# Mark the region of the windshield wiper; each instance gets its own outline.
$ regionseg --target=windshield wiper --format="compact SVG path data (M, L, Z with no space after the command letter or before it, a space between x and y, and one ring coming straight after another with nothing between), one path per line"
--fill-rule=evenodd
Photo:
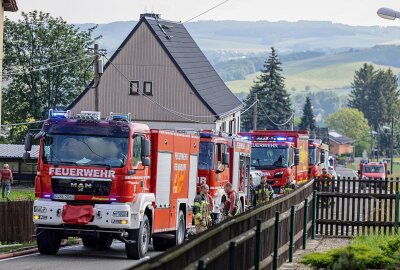
M108 164L100 163L87 163L83 165L88 166L95 166L102 167L106 167L107 170L110 170L111 168L112 167Z
M53 162L48 162L48 164L53 164L54 166L65 165L70 165L79 166L79 164L75 162L67 161L51 161Z

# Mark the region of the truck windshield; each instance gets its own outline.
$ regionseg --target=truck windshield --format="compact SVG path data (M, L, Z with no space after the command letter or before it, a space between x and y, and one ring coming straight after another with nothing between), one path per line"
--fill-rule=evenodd
M214 167L214 143L210 142L201 142L200 145L199 161L198 168L202 170L212 170Z
M310 147L309 150L309 165L316 165L317 163L317 149L314 147Z
M384 167L382 166L364 166L364 172L367 173L384 173Z
M44 138L43 151L43 162L50 164L70 164L88 166L92 165L112 167L123 167L126 161L128 149L128 138L94 136L67 135L57 134L46 134Z
M252 147L252 152L251 156L252 162L251 166L257 169L264 169L283 168L288 167L288 161L289 151L287 147Z

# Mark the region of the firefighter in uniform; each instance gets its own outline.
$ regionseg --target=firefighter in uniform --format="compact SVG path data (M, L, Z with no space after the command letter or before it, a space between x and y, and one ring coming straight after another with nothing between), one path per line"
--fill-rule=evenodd
M231 183L227 182L224 187L224 190L226 194L224 201L223 200L224 205L223 209L225 218L230 217L232 217L238 215L240 211L240 201L238 197L238 194L233 190L232 185Z
M332 181L331 181L333 177L332 176L330 173L328 173L326 168L323 168L322 171L322 173L317 176L317 180L320 180L319 184L320 186L320 190L332 191Z
M202 184L200 190L200 194L195 197L193 210L196 233L199 233L204 231L208 229L212 224L211 212L213 208L213 203L212 198L209 194L209 189L208 185L204 184Z
M265 175L261 177L261 182L255 189L255 200L256 206L258 206L265 203L269 201L273 194L273 190L271 186L267 182L267 178Z

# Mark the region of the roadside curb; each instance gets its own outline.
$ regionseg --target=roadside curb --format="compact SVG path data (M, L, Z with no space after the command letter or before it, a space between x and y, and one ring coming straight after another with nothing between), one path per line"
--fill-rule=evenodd
M13 252L4 254L0 254L0 261L4 259L5 259L22 256L31 254L38 253L38 248L36 247L34 248L21 251ZM64 247L67 246L67 242L65 241L66 242L62 242L60 247Z

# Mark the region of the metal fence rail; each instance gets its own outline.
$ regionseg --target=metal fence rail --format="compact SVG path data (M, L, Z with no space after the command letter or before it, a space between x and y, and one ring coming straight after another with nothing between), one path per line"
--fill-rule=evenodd
M325 180L318 180L314 182L314 188L318 190L317 211L317 233L323 235L347 236L362 235L373 233L386 234L393 233L397 230L399 223L399 179L393 180L361 180L354 178L349 178L345 179Z
M294 250L306 245L308 236L313 236L312 229L316 227L313 221L314 214L313 210L316 206L316 194L313 194L313 182L310 182L294 191L290 194L248 212L244 213L237 217L226 221L188 241L184 244L149 260L134 268L143 270L148 269L231 269L239 270L246 269L276 269L291 257Z
M16 242L24 242L31 241L34 233L35 228L32 219L32 215L33 201L15 201L9 202L0 203L0 242L5 242L9 243Z

